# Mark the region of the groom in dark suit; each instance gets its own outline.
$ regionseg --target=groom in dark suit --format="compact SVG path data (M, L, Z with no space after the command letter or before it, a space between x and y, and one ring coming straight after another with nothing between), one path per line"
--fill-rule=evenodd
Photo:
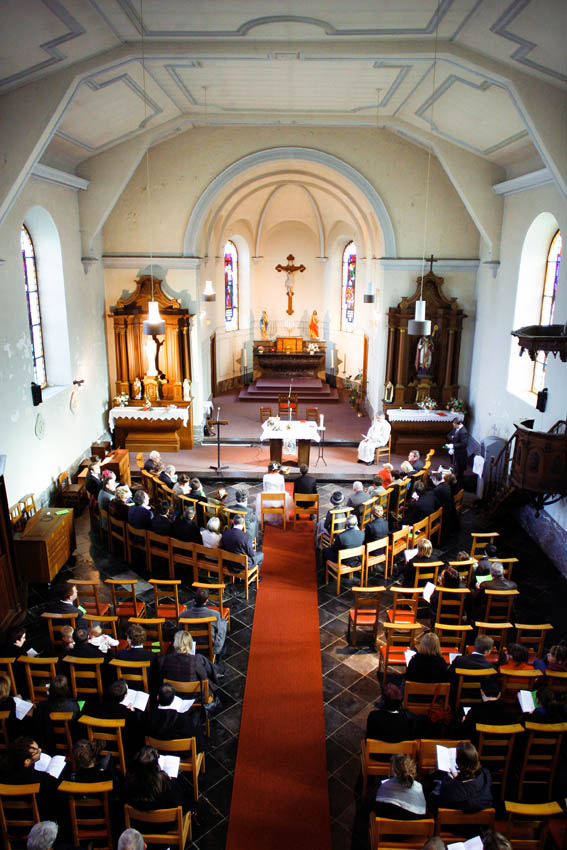
M464 474L466 470L468 455L467 448L469 439L469 435L462 422L457 422L447 437L447 443L453 447L454 473L457 479L457 484L460 490L463 485Z

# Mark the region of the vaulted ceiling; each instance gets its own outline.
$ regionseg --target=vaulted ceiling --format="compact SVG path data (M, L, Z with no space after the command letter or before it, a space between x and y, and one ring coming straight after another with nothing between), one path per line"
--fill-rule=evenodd
M408 129L417 141L426 130L516 172L541 165L524 117L506 81L519 74L537 78L555 88L567 89L567 2L561 0L313 0L308 4L295 0L35 0L0 0L0 95L71 66L77 70L77 87L43 156L43 162L73 171L82 161L149 128L168 134L200 124L322 124L334 126L382 125Z

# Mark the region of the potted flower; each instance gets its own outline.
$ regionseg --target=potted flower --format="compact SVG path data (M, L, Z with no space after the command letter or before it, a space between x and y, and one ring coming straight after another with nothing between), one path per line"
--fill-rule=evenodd
M418 407L424 410L435 410L438 406L436 400L429 396L426 396L422 401L418 403Z
M113 402L114 406L124 407L128 405L129 399L129 393L123 392L113 397Z
M453 413L457 413L466 414L467 410L466 405L463 400L455 398L451 398L447 405L447 409Z

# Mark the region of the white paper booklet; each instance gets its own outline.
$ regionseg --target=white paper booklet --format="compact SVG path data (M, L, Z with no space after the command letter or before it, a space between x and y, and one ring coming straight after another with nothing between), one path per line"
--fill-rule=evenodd
M160 755L158 760L160 768L171 778L175 778L178 776L180 764L180 757L173 755Z
M30 657L35 657L39 654L35 649L31 648L27 650L26 655Z
M435 590L435 585L431 582L427 581L422 593L422 597L423 597L425 601L429 603L433 594Z
M127 693L121 704L128 706L132 705L136 709L144 711L149 700L149 694L128 688Z
M476 836L464 842L458 842L447 845L447 850L483 850L483 842L480 836Z
M59 777L65 766L66 760L64 756L60 756L58 755L51 757L47 754L42 752L41 756L34 766L35 770L46 772L55 778L59 778Z
M536 706L534 700L532 692L527 690L520 690L517 695L522 711L526 713L531 713L535 710Z
M414 549L407 549L404 551L404 555L406 562L406 563L417 554L417 550L416 548Z
M456 758L456 747L452 748L445 747L441 745L436 745L437 761L437 766L439 770L450 773L457 773Z
M416 653L416 651L409 649L404 652L406 666L408 665L411 659Z
M159 709L171 710L175 710L179 713L186 713L192 706L195 702L195 699L182 699L178 696L175 696L171 704L167 706L158 706Z
M459 653L449 653L449 663L452 664L455 659L459 657L460 657Z
M29 712L33 707L33 703L29 701L22 699L18 697L14 697L15 709L16 716L18 720L22 720Z

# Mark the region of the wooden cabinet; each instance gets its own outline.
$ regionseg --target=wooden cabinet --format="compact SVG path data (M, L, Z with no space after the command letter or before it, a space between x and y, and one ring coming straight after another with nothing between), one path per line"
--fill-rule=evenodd
M74 513L72 509L41 508L28 522L23 532L14 535L16 562L19 574L28 582L47 584L52 581L75 549Z

